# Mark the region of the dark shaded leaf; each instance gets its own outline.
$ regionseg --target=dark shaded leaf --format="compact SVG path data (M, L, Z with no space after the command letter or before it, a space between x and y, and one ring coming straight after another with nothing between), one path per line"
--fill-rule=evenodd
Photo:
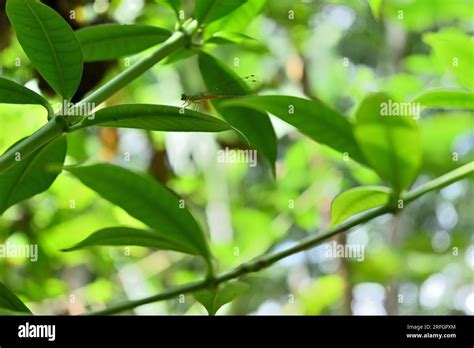
M164 65L174 63L178 61L186 59L191 57L195 55L196 53L195 51L187 49L180 49L168 56L160 62Z
M223 106L239 105L262 111L266 111L278 117L297 128L301 132L317 142L328 146L342 153L347 153L349 157L365 165L366 161L362 154L353 134L353 125L344 116L333 110L317 99L310 100L289 96L278 96L256 96L234 99L225 102Z
M217 118L193 110L185 109L184 113L180 113L181 108L161 105L141 104L130 104L128 105L118 105L102 109L95 113L95 117L86 119L82 126L86 127L93 126L124 128L131 128L146 129L158 131L195 132L218 132L232 129L230 125Z
M116 59L125 56L135 54L164 41L171 35L170 31L160 28L151 26L141 25L102 24L81 29L75 32L82 49L84 61L99 61Z
M159 236L167 236L166 239L186 249L188 253L201 255L209 259L209 251L205 235L192 215L185 207L181 208L182 203L177 196L150 177L139 174L118 166L107 164L100 164L91 166L66 168L85 185L95 191L107 200L123 209L132 216L143 222L157 232Z
M69 248L63 249L63 251L73 251L95 246L139 246L159 249L164 250L171 250L191 254L195 254L195 250L188 247L188 244L182 244L178 243L171 238L169 238L169 234L159 231L146 230L120 226L102 229L95 232L79 243Z
M222 17L230 13L247 2L247 0L200 0L196 1L195 10L195 16L200 24L207 24L217 20Z
M181 9L181 1L179 0L157 0L157 2L171 9L175 13L177 18L179 19L179 12Z
M6 287L7 286L0 281L0 310L4 310L4 315L20 315L20 313L24 314L31 314L31 312L21 300L10 290Z
M48 189L62 170L62 166L65 158L67 147L66 137L63 136L53 141L23 159L19 153L19 163L0 174L0 214L4 213L6 209L21 201L31 197Z
M18 40L30 60L41 75L59 95L66 99L70 100L77 90L82 76L83 66L81 48L73 31L69 25L59 14L49 7L39 2L32 0L8 0L6 8L8 16L16 32Z
M0 77L0 103L11 104L35 104L44 106L50 115L54 114L54 113L49 103L42 96L31 90L13 81L6 79Z
M231 32L222 31L214 34L205 42L206 44L223 45L237 44L241 47L246 49L252 51L260 53L266 53L269 51L267 47L255 39L251 37L244 34Z
M213 100L213 104L222 117L241 132L249 143L253 147L267 158L274 170L274 167L277 155L277 141L274 129L269 117L265 112L235 107L221 108L221 100ZM238 76L222 63L209 55L202 53L199 56L199 65L201 73L208 91L212 91L218 89L220 85L233 81L238 80ZM233 88L237 94L248 94L248 88L243 82L240 87L237 83Z

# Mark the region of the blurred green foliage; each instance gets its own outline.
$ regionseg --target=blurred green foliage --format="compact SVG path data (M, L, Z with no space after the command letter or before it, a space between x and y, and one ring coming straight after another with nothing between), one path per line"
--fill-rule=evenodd
M473 91L474 74L471 0L366 1L338 0L284 0L278 1L250 0L225 17L209 23L203 41L222 31L245 34L258 40L260 46L232 44L204 46L238 76L257 75L260 83L259 94L316 97L353 121L356 109L369 92L384 92L406 102L435 87ZM145 171L181 195L201 226L210 231L211 248L222 272L267 251L281 249L329 225L331 200L339 193L355 186L383 184L375 173L306 138L288 124L271 117L279 143L274 177L261 157L255 169L244 164L216 164L214 153L221 148L248 148L244 141L235 134L177 134L125 129L89 129L69 135L66 164L107 161L136 170ZM454 314L474 314L472 276L474 266L472 182L464 180L414 202L398 218L380 217L336 240L365 246L365 260L325 258L325 245L287 258L264 272L242 278L251 288L218 312L230 314ZM38 244L38 262L17 258L0 258L0 281L7 284L36 314L75 314L104 307L111 302L150 295L174 285L200 279L203 266L190 256L138 247L103 247L66 253L59 251L86 238L94 231L114 225L144 226L124 211L101 198L70 175L62 173L49 190L8 209L0 219L0 243ZM415 186L473 159L473 111L449 107L424 108L419 121L422 159L421 172ZM182 52L166 63L159 64L108 101L107 105L130 103L181 105L180 94L206 90L197 59ZM57 10L74 9L78 13L72 24L75 28L108 22L144 24L174 30L176 16L192 17L194 1L183 0L179 8L176 1L147 1L138 6L127 0L111 0L108 5L92 1L52 1ZM41 106L0 104L0 148L2 152L19 139L32 133L46 121L46 112ZM1 34L0 67L3 75L45 95L50 95L14 37L13 30ZM190 296L135 309L136 314L165 313L206 314L205 309ZM137 61L146 52L84 70L104 82ZM200 111L213 112L213 108L203 104Z

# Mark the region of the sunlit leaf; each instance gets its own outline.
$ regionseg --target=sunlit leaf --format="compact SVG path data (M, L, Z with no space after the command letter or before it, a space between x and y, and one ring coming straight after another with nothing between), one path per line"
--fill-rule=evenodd
M391 190L385 187L379 186L361 186L363 187L358 187L347 190L336 196L332 203L331 210L331 225L336 225L350 217L357 214L370 209L387 204L390 198Z
M433 90L427 91L417 97L412 101L415 103L420 103L422 106L432 108L439 108L462 109L474 109L474 94L470 92L461 90L437 89Z
M373 94L365 98L357 110L356 114L355 137L369 164L379 175L383 179L390 183L396 195L408 187L417 176L421 162L421 148L419 128L413 118L416 115L402 114L400 104L384 94ZM394 108L398 107L398 111Z
M396 21L402 26L410 31L418 32L425 32L442 23L462 23L463 20L468 21L472 18L472 0L457 0L454 2L443 0L429 0L407 1L394 1L382 0L381 9L385 18Z
M338 303L343 295L344 291L344 279L339 275L327 275L318 277L315 281L303 290L297 297L303 307L304 314L309 315L320 315L329 307Z
M380 12L382 4L382 0L368 0L372 13L376 19L378 19L380 15Z
M204 290L193 293L193 297L203 305L207 310L209 315L215 315L219 309L224 305L234 300L249 289L248 285L243 282L230 282L220 286L217 290Z
M448 70L454 74L461 85L472 90L474 89L474 63L474 42L471 36L468 35L456 30L447 29L443 31L434 33L428 33L423 36L423 40L432 47L436 55Z
M455 151L456 141L464 138L467 143L470 133L474 132L474 114L467 112L455 112L451 113L435 114L428 118L422 118L420 123L421 141L423 153L423 171L433 171L437 174L441 174L458 167L460 163L465 163L474 159L474 151L462 154ZM454 151L457 156L457 161L454 161Z
M222 31L235 32L241 32L245 30L251 21L258 17L265 7L267 0L249 0L227 15L213 22L207 26L204 33L205 37L210 37L214 33Z

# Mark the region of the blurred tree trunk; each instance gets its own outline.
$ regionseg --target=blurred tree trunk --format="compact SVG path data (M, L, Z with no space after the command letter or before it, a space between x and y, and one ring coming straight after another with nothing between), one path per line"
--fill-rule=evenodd
M341 263L338 272L344 280L343 299L343 304L342 308L343 312L340 314L347 315L352 315L352 284L350 275L351 271L350 263L347 258L343 257L339 259ZM336 240L338 244L345 245L347 242L347 237L345 233L339 235Z
M398 315L398 307L399 285L399 279L394 276L388 285L386 291L385 307L388 315ZM389 233L389 244L390 248L399 249L400 241L400 214L396 214L391 217L390 224L391 227Z

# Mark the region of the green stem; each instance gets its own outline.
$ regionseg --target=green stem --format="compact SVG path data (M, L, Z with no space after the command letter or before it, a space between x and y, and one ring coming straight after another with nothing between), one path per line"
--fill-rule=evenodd
M140 60L131 67L127 69L86 97L78 103L70 110L71 114L77 109L84 105L93 104L97 105L101 103L129 84L160 61L179 49L187 45L190 41L189 37L196 32L198 25L195 20L189 23L179 31L177 31L161 45L158 49L148 56ZM65 131L70 132L80 129L81 127L66 128L63 117L57 115L41 128L23 141L17 143L4 153L0 158L0 174L11 167L16 163L14 155L18 152L24 158L46 144L62 135Z
M141 59L141 60L109 81L104 85L86 97L74 107L70 111L74 111L75 108L79 108L85 104L99 104L106 100L120 90L151 68L157 63L185 45L187 42L187 34L181 31L177 31L169 38L154 52L150 55Z
M467 177L471 176L474 171L474 162L471 162L464 165L437 178L436 178L429 182L416 188L402 196L403 200L408 203L415 200L426 193L446 186Z
M132 309L136 307L154 302L172 299L181 294L189 293L228 281L250 273L257 272L272 265L280 260L292 255L309 249L334 236L360 224L367 222L378 216L393 212L392 206L383 206L360 214L355 217L345 221L319 234L305 238L295 245L284 250L258 257L212 279L207 278L201 281L188 284L153 296L116 305L100 311L87 313L87 315L109 315ZM409 203L429 192L440 189L454 182L461 180L470 176L474 173L474 162L470 162L405 194L402 197L405 203Z
M63 118L55 117L34 133L28 137L18 142L8 149L0 158L0 174L17 163L16 158L16 154L19 153L22 159L26 157L37 150L63 134L65 130L66 126Z

